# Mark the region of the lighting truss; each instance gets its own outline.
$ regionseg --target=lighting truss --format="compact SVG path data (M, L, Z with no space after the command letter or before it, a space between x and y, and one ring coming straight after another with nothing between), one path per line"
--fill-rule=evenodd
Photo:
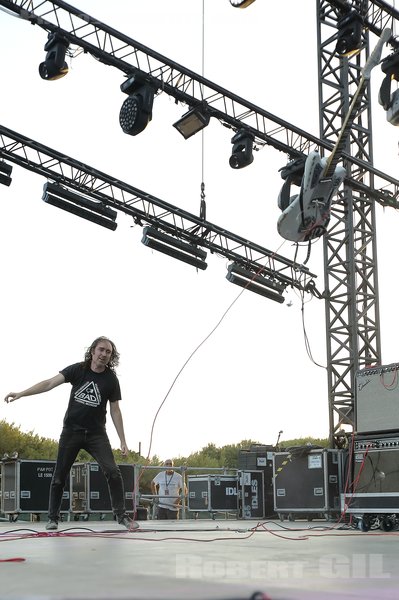
M207 268L207 264L205 261L207 254L205 251L192 244L183 241L156 229L150 226L145 226L143 232L142 243L148 247L170 256L195 267L201 270L205 270Z
M117 216L117 212L100 202L96 202L77 193L64 188L58 184L47 182L44 186L42 199L47 203L54 206L114 231L118 227L115 221Z
M185 241L190 240L195 244L215 254L239 263L244 263L255 272L262 268L262 274L291 287L313 294L315 275L304 265L295 262L266 248L186 211L105 173L50 148L34 140L0 125L0 159L4 159L57 183L70 191L94 200L132 217L133 221L141 226L148 224L163 231L174 232L175 237Z
M136 71L142 71L145 64L149 79L158 89L185 104L192 106L205 102L211 116L216 118L224 125L238 131L243 126L255 136L255 142L260 145L270 145L294 159L308 155L312 147L331 152L333 145L327 140L322 140L262 109L250 102L223 88L105 24L62 0L22 0L0 0L0 5L31 23L40 26L48 32L57 32L68 40L70 44L79 46L103 63L117 68L130 77ZM374 199L384 206L398 207L397 196L391 184L394 179L371 167L370 163L344 152L342 156L348 163L374 175L374 186L367 185L353 177L347 178L346 182L352 187ZM391 18L399 19L399 11L381 0L372 0L364 17L364 26L378 36ZM342 10L347 9L347 3L340 0L330 0L331 4ZM394 47L399 45L394 38L388 42Z

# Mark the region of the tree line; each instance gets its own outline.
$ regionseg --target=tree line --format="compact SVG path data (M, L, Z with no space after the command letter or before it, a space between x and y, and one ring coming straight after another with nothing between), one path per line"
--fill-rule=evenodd
M0 459L6 455L10 456L17 452L18 458L26 460L55 460L57 455L58 441L37 435L34 431L22 432L19 427L8 423L4 420L0 420ZM256 440L243 440L239 442L219 447L212 443L187 456L168 457L173 459L175 466L180 466L235 469L238 467L238 456L240 450L248 450L256 446L264 445ZM122 455L119 449L113 449L114 455L117 463L142 464L153 466L162 466L163 460L156 455L146 458L135 452L130 451L126 457ZM328 447L328 439L324 439L307 437L284 441L280 443L279 449L283 451L288 448L309 444L321 447ZM85 451L81 450L77 458L77 462L89 462L94 459Z

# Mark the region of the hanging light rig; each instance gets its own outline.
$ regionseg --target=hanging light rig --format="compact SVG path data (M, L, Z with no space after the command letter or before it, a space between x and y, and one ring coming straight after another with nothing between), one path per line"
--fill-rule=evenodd
M120 86L121 91L128 94L128 98L124 101L120 110L119 119L120 125L124 133L134 136L142 132L147 126L152 119L152 111L155 91L155 87L151 83L145 73L137 71Z
M175 236L170 235L151 226L147 226L143 228L142 243L146 246L181 261L191 265L201 270L205 270L207 267L206 259L207 253L196 245L182 240Z
M181 134L186 140L203 129L209 124L210 116L205 106L198 106L193 108L192 108L186 113L173 125Z
M335 50L338 55L342 57L348 57L356 55L360 52L362 45L363 19L356 11L353 10L343 14L337 23L338 33L337 42Z
M13 167L7 163L3 161L0 161L0 184L7 186L11 186L10 185L12 181L11 175Z
M230 166L235 169L240 169L249 165L253 162L253 151L254 135L245 129L241 129L232 137L231 142L233 144L232 153L229 160Z
M106 205L74 190L70 190L62 186L58 183L46 182L43 188L43 194L42 199L45 203L49 204L106 228L115 231L117 227L116 219L117 217L117 212Z
M65 61L65 57L69 46L69 41L58 33L49 33L47 42L44 47L44 49L47 53L44 61L39 66L39 73L41 78L45 80L56 80L65 76L68 72L68 66Z
M282 304L285 300L283 293L286 287L287 286L262 274L260 267L257 272L238 263L234 262L228 266L228 271L226 277L227 280L245 289Z

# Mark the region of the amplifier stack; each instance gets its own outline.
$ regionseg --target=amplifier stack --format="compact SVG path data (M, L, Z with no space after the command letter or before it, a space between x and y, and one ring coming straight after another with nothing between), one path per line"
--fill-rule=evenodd
M347 513L375 513L382 514L399 513L399 437L369 437L357 437L354 442L352 488L347 493L342 495L342 509Z

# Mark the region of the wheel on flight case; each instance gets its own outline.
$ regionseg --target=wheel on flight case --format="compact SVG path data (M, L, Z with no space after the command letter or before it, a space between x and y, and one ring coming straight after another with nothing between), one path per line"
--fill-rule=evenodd
M389 532L387 531L391 531L395 528L396 524L396 520L395 515L387 515L382 518L380 522L380 528L384 531Z
M370 529L373 521L372 516L368 515L363 515L363 516L359 518L358 525L359 529L364 532L368 532Z
M12 522L13 523L17 521L19 516L17 512L16 514L9 514L9 522Z

